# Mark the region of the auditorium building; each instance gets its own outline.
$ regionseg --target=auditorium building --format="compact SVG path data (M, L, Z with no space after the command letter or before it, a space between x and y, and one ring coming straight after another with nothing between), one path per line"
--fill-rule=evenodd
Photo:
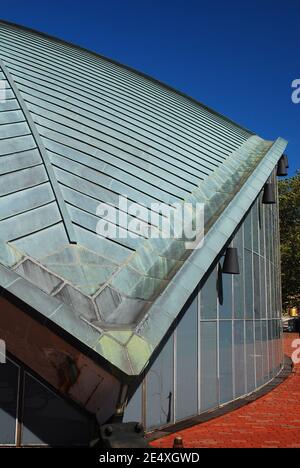
M287 175L286 140L267 141L188 96L134 70L82 48L28 29L0 21L0 335L2 354L0 368L0 446L88 445L96 437L98 426L115 419L141 422L149 434L214 410L255 392L270 382L281 372L283 364L281 313L281 295L277 177ZM168 207L204 206L203 228L196 229L192 249L185 237L160 235L164 212L158 210L150 220L146 213L158 204ZM117 236L99 234L99 219L116 228ZM122 212L121 199L126 199L132 210ZM116 215L107 216L102 206L113 208Z

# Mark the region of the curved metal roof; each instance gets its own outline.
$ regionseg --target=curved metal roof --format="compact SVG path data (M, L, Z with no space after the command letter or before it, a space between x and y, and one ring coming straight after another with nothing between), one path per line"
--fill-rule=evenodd
M143 370L154 350L212 262L224 245L264 184L286 145L286 141L267 142L192 99L150 78L96 54L39 33L0 21L0 85L5 97L0 104L0 284L90 347L126 374L137 375ZM118 220L123 237L116 240L97 236L96 229L98 219L96 215L98 203L107 203L118 208L120 195L142 207L150 207L151 203L205 202L205 233L204 248L187 252L183 240L149 239L146 228L143 235L138 229L135 237L126 236L127 225ZM141 224L149 228L149 222L142 209L138 216Z

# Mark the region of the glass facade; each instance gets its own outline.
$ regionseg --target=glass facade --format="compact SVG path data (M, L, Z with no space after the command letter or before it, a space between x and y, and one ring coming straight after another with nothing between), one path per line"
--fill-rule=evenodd
M0 365L0 446L88 446L93 437L94 422L92 417L61 397L55 392L31 374L21 365L16 363L13 359L9 358L6 363Z
M240 275L221 274L221 270L223 259L221 255L202 287L197 292L195 299L187 309L168 342L149 371L144 382L132 399L126 411L126 420L139 419L148 430L168 425L218 407L253 391L268 382L280 371L283 361L281 319L281 295L279 245L278 202L274 205L263 205L260 193L229 245L236 247L238 252ZM273 173L270 180L276 184L276 178Z
M130 401L126 410L124 421L141 421L149 431L172 424L218 407L252 392L272 379L281 369L283 360L281 318L281 301L278 202L274 205L262 205L260 194L228 245L237 247L240 271L239 275L222 274L223 252L211 268L204 283L195 292L194 298L178 320L176 326ZM93 435L93 419L59 395L35 377L20 364L9 358L6 365L0 365L0 445L28 446L33 445L88 445ZM275 175L270 178L275 183Z

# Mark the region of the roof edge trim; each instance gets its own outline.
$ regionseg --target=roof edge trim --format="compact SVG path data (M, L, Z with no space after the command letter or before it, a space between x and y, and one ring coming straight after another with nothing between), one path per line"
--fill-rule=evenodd
M215 222L205 237L202 248L193 252L194 258L188 259L163 292L157 299L135 331L137 335L143 337L154 349L159 345L167 330L171 327L179 312L183 309L193 293L219 254L224 248L260 192L287 146L287 141L279 137L266 152L263 158L257 165L238 192ZM145 361L144 366L140 366L141 373L149 363Z

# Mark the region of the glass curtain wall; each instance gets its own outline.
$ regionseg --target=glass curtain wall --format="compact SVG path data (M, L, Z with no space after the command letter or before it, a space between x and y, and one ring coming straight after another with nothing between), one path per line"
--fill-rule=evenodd
M125 420L141 420L148 430L168 425L218 407L253 391L271 380L279 371L283 362L281 319L281 297L279 241L278 199L276 205L263 205L261 192L236 233L230 245L237 248L240 271L239 275L221 274L221 268L224 257L221 256L192 303L187 309L177 327L146 376L143 386L139 388L133 397L126 411ZM276 177L273 173L269 180L276 184Z
M89 446L94 434L94 419L88 414L62 398L55 392L28 372L21 364L17 364L13 359L7 358L6 363L0 365L0 446Z

